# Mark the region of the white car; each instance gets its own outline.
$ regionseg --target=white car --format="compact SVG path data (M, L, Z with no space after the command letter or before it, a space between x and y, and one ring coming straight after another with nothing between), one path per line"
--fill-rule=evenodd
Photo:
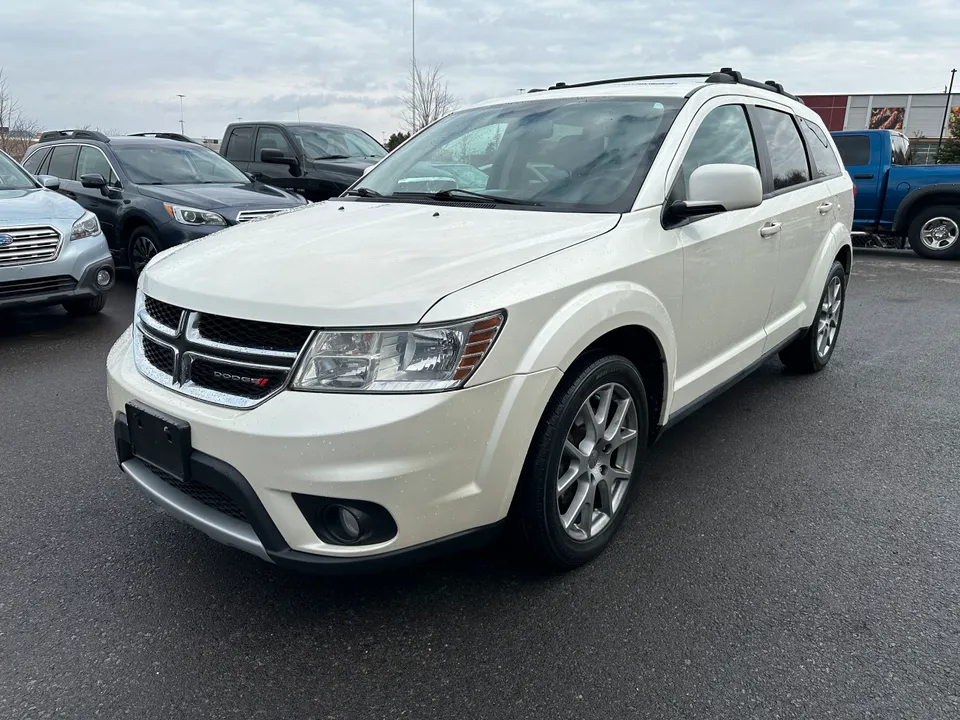
M753 82L726 68L713 75L641 78L560 86L459 111L429 126L377 164L345 196L251 225L234 227L156 256L139 280L134 323L109 353L109 393L121 468L145 494L173 515L218 540L283 566L318 571L372 570L492 540L510 517L542 562L569 569L598 556L622 523L638 484L640 460L661 432L776 353L794 371L819 372L835 352L851 265L852 183L819 116L777 85ZM484 191L459 189L451 173L423 171L431 163L489 166Z

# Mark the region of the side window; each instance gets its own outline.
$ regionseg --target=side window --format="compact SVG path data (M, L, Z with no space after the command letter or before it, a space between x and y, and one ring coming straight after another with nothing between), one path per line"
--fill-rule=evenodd
M854 167L865 166L870 164L871 149L869 137L862 135L849 135L843 136L835 137L835 141L842 160L845 166Z
M813 122L801 118L800 123L806 142L808 150L816 167L817 176L823 178L836 176L841 173L840 165L831 147L825 132Z
M290 146L284 135L279 129L272 127L261 127L258 132L257 137L254 155L254 162L260 162L260 154L262 149L279 149L286 156L291 156L295 154L290 150Z
M98 149L88 146L82 146L80 150L76 175L78 179L84 175L89 174L99 174L103 176L109 184L116 184L117 178L113 173L110 165L103 153Z
M49 166L49 174L65 180L71 180L75 179L74 171L79 151L79 147L75 145L70 146L54 146Z
M250 161L252 155L253 135L253 127L238 127L233 129L227 140L225 153L225 157L229 160L241 162L246 162Z
M769 154L773 173L774 191L780 190L804 183L811 179L807 157L800 135L792 116L786 113L762 107L755 107L756 115L762 129Z
M735 164L744 165L759 169L753 136L744 108L739 105L726 105L714 109L706 116L698 129L684 157L678 177L671 195L671 202L685 199L687 195L687 187L691 174L700 166L710 164Z
M50 151L50 148L41 148L32 154L23 164L24 169L34 175L39 174L39 169L43 161L48 155Z
M908 155L909 157L909 141L905 138L894 134L891 138L891 149L892 153L891 162L894 165L904 166L909 164Z

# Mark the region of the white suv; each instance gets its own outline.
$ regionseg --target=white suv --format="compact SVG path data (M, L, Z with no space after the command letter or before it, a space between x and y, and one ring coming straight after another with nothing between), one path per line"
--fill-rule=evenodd
M835 351L851 264L852 184L819 117L776 84L751 81L726 68L712 75L641 78L558 86L456 112L429 126L379 163L342 197L254 224L237 226L157 255L140 278L134 322L108 356L109 395L121 468L158 505L214 538L284 566L322 571L373 569L491 540L509 518L541 560L568 569L599 555L625 518L648 446L661 432L775 353L794 371L819 372Z

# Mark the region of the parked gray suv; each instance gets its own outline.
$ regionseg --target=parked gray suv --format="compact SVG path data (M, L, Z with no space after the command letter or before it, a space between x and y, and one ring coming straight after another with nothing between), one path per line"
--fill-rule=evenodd
M62 305L72 315L94 315L103 309L107 294L115 282L114 264L96 216L68 198L58 193L59 180L51 176L33 177L4 152L0 151L0 311L32 305Z

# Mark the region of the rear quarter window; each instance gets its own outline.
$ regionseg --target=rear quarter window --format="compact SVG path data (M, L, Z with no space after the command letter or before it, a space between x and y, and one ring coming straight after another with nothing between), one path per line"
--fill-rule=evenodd
M41 164L50 152L50 148L41 148L33 153L23 164L24 169L34 175L38 174Z
M836 144L842 160L845 166L862 166L870 164L870 142L869 137L862 135L852 135L850 136L840 136L834 138Z
M841 173L840 164L830 145L826 132L813 122L802 117L800 124L809 153L815 166L815 176L821 178L835 177Z

